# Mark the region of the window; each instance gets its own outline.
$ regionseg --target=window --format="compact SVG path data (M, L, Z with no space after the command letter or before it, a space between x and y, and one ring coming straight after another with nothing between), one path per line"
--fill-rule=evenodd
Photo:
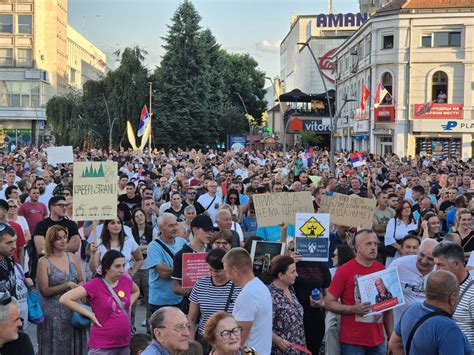
M382 84L388 92L388 93L383 99L381 102L382 105L393 105L392 97L393 89L393 79L392 75L388 72L387 72L383 74L382 79Z
M394 36L392 35L384 35L383 38L382 49L392 49L394 45Z
M13 49L5 48L0 48L0 66L12 66L13 64Z
M0 15L0 32L3 33L13 33L13 16L11 15Z
M26 67L31 67L32 65L32 50L30 49L18 49L17 64L17 66Z
M438 71L433 74L432 81L432 100L436 102L437 103L447 103L448 78L447 74L442 71Z
M431 33L422 35L421 39L421 43L422 47L455 47L461 45L461 32L435 32Z
M26 15L19 15L18 18L18 33L23 34L32 34L32 16Z

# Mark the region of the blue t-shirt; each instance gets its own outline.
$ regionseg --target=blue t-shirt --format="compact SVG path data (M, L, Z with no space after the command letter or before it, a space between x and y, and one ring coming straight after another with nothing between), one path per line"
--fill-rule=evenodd
M471 354L472 350L467 338L457 325L452 319L445 316L435 316L425 321L418 329L413 338L410 351L410 355L425 354L445 354L454 355ZM418 320L427 313L440 309L436 307L429 305L425 302L421 303L418 302L411 305L403 314L400 320L395 327L395 333L402 338L404 349L410 333Z
M258 227L257 230L256 235L266 241L280 241L280 226L278 225L276 226L262 227ZM293 237L295 234L295 229L294 225L288 224L287 233L287 237Z
M161 263L173 269L173 259L155 240L149 244L146 262L149 270L149 303L153 305L178 305L182 300L182 296L176 295L172 289L172 278L161 278L155 267ZM186 242L183 238L177 237L174 242L174 244L169 244L161 240L170 250L174 254L181 250L186 243Z
M446 213L446 218L447 230L449 231L456 223L455 216L456 218L456 213L457 209L455 207L448 211L447 215Z
M256 231L258 226L256 217L244 217L242 223L242 225L243 229L247 232L252 232Z

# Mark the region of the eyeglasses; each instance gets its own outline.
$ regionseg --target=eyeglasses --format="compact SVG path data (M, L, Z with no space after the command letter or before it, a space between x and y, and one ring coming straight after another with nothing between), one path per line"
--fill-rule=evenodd
M178 324L173 327L169 327L163 326L158 327L158 328L171 329L178 333L183 333L185 330L190 331L192 330L192 325L190 324Z
M69 205L65 204L59 203L52 206L56 206L61 208L65 208Z
M225 330L221 332L220 331L220 336L224 339L229 339L231 334L233 334L237 337L238 336L240 336L242 329L241 327L236 327L230 330Z

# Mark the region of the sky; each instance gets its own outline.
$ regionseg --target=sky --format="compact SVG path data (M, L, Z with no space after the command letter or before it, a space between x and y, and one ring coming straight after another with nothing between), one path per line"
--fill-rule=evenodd
M279 43L289 31L292 15L314 15L327 12L329 0L193 0L193 4L201 16L201 27L210 29L221 46L229 52L248 53L259 63L259 69L263 70L267 76L276 77L279 73ZM148 68L152 69L159 65L164 51L162 37L166 35L172 17L181 0L69 0L68 15L69 24L82 34L97 47L106 53L109 67L114 68L116 58L112 55L116 50L137 45L149 52L144 61ZM333 0L336 13L358 12L358 0Z

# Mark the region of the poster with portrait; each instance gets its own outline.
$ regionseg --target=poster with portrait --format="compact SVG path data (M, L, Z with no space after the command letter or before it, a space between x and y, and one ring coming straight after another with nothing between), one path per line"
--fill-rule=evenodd
M252 260L253 268L254 275L260 278L268 273L270 269L271 261L275 256L280 255L284 255L285 251L285 244L280 242L276 242L260 241L255 240L252 242L252 246L250 255Z
M330 223L330 214L301 213L297 213L295 220L295 243L296 253L301 256L303 261L316 261L327 262L329 258L329 245Z
M372 306L372 311L368 314L366 316L379 312L383 312L395 308L404 304L404 298L401 286L397 268L390 268L367 275L361 276L357 278L357 283L360 294L361 302L370 302Z

